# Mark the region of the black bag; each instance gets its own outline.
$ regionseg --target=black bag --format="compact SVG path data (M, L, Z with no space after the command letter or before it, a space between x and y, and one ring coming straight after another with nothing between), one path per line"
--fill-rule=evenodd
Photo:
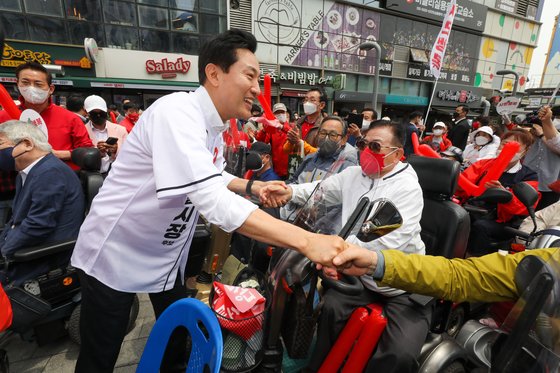
M33 327L35 323L47 316L51 310L50 304L38 297L18 287L13 286L11 287L6 287L5 291L11 303L13 312L13 320L10 329L16 332L24 332Z
M287 302L285 314L282 326L282 337L290 358L295 359L306 358L311 345L317 322L318 315L321 307L321 302L316 309L312 309L317 285L317 273L314 273L311 279L309 292L306 297L303 287L299 284L295 285L289 301Z

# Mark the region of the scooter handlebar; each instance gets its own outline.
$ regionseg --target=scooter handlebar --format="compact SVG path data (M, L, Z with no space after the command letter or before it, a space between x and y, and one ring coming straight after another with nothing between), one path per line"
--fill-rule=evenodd
M328 277L320 270L319 275L322 281L323 287L332 288L337 291L343 294L354 296L361 294L363 290L363 285L359 278L355 276L348 276L344 275L338 280L334 280Z
M506 226L505 229L508 233L514 234L514 235L524 239L529 239L531 236L531 234L512 227Z

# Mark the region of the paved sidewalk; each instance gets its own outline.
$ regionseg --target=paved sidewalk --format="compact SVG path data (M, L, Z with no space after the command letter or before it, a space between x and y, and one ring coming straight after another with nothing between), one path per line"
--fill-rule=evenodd
M41 373L73 373L79 350L79 346L72 342L68 336L59 341L40 347L35 343L23 341L18 335L12 335L5 346L10 362L10 372ZM139 294L140 304L140 310L133 330L125 337L115 369L117 373L134 373L155 320L152 307L147 294Z

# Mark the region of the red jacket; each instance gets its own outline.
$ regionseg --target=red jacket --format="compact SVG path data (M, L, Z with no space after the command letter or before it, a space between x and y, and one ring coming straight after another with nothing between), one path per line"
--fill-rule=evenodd
M48 141L54 150L67 150L71 151L80 147L94 147L83 122L77 115L61 107L56 105L51 102L49 106L40 113L47 127L48 133ZM11 119L5 111L0 111L0 124ZM20 97L21 104L19 109L26 110L24 99ZM79 168L70 161L65 162L74 170Z
M439 143L439 149L436 148L438 147L434 147L435 143L432 146L432 141L433 137L432 135L424 137L422 141L422 143L424 143L432 147L434 150L442 152L449 148L452 144L450 140L448 139L446 134L444 134L442 140L443 141Z
M524 166L515 174L503 173L499 180L502 185L511 192L511 187L515 184L522 181L526 182L538 191L538 183L537 174L533 171ZM498 204L497 209L498 218L496 222L508 222L515 216L526 216L530 214L522 203L513 195L512 199L509 203ZM495 159L485 159L476 162L461 173L469 180L477 185L492 165ZM456 195L463 197L468 197L462 190L458 190ZM537 200L534 207L538 204ZM540 200L540 192L539 197Z
M125 127L128 133L130 133L135 124L135 123L130 120L129 118L125 117L119 124Z
M270 126L265 126L264 129L256 133L255 137L257 141L271 144L273 168L277 175L283 178L287 177L288 173L288 159L289 155L283 151L283 146L287 139L287 132L290 128L287 121L284 125L284 129L277 129Z

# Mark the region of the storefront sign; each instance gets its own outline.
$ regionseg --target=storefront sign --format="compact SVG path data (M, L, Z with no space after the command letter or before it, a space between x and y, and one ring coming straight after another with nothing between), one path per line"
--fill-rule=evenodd
M409 96L397 95L387 94L389 95L385 95L385 103L390 104L406 105L421 106L428 106L428 98L426 97Z
M393 61L387 60L381 60L380 65L380 75L385 76L391 76L392 74L393 65Z
M399 12L410 14L441 22L448 7L450 1L444 0L387 0L386 8ZM487 7L483 5L466 0L464 0L457 4L457 12L455 18L455 25L478 31L483 31L484 29L487 11Z
M85 55L84 49L79 47L48 45L49 44L14 42L4 42L4 48L0 65L0 73L6 73L13 74L16 67L28 62L36 62L45 65L56 65L65 67L65 76L94 77L95 73L90 60Z
M518 0L496 0L496 4L495 6L497 9L505 11L511 13L516 13L518 5Z
M467 104L473 102L480 101L480 97L475 94L469 90L439 90L436 94L439 99L443 101L450 101L458 103L463 103Z
M322 85L328 84L332 84L333 76L328 76L322 77L315 72L293 71L282 71L279 75L276 70L266 70L260 69L260 80L263 81L265 74L269 74L273 82L288 82L297 85L310 85L312 86L317 84Z
M163 78L173 78L177 76L177 73L187 74L190 69L191 62L180 57L174 62L164 58L160 62L152 59L146 61L145 67L148 74L161 74Z

